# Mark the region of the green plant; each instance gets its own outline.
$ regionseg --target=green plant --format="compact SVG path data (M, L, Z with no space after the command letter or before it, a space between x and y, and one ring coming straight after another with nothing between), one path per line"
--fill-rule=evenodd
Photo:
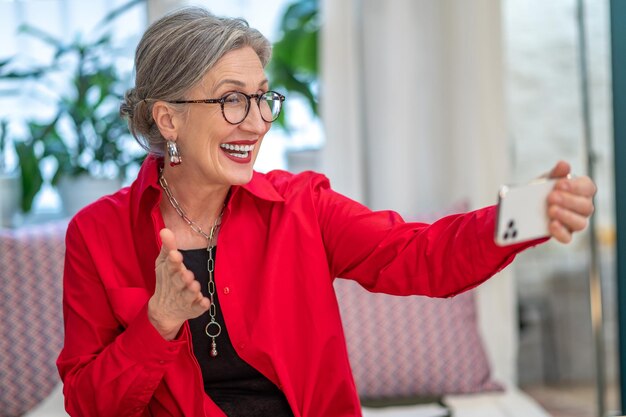
M0 121L0 174L1 174L7 171L5 152L6 152L7 141L8 133L8 120L4 119Z
M18 166L22 188L21 194L22 198L20 206L23 212L27 213L31 209L34 197L41 187L43 183L43 179L38 166L39 160L32 146L22 141L15 141L11 144L14 146L19 162ZM13 175L14 168L8 167L6 153L9 147L9 122L6 118L0 121L0 175L6 174Z
M318 96L317 92L319 71L318 66L318 44L320 25L319 0L296 0L289 4L286 8L281 19L279 30L280 36L279 40L274 43L272 59L268 66L268 72L273 88L278 90L297 94L304 98L314 115L318 115ZM277 122L288 130L288 124L283 112Z
M120 73L117 60L121 55L113 43L111 23L119 16L146 0L133 0L107 14L96 26L94 32L87 36L78 34L70 43L57 38L40 29L27 25L20 27L20 32L36 39L53 48L53 57L49 63L18 70L11 69L11 60L0 61L0 80L22 83L27 80L48 93L40 98L44 102L52 95L53 116L46 120L31 120L26 122L28 137L16 141L15 145L23 177L24 210L29 211L33 199L43 183L39 169L41 161L47 158L56 160L56 170L51 180L54 186L63 175L76 176L84 173L99 177L125 176L127 167L141 161L143 153L136 147L125 122L118 114L119 105L130 82L129 76Z
M34 144L32 140L15 141L15 149L18 156L22 190L22 197L21 208L24 213L28 213L31 209L35 197L41 188L44 182L39 166L40 158L37 153Z
M32 207L33 201L35 196L43 184L43 178L39 167L40 157L35 151L34 141L32 138L24 139L13 138L12 142L18 158L18 166L22 188L21 193L22 198L21 203L21 208L24 213L29 212ZM0 60L0 79L3 83L0 92L4 97L15 96L19 94L20 90L19 82L29 78L39 76L42 72L42 68L31 68L31 70L17 72L11 70L12 59ZM7 159L5 155L9 140L9 119L5 117L0 124L0 173L6 172L8 168L6 164Z

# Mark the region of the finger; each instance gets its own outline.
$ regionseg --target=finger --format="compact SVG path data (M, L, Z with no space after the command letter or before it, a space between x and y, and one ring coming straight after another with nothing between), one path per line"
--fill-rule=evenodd
M574 212L583 216L588 217L594 212L594 207L593 200L589 197L581 196L557 189L550 193L547 200L549 205L559 206L564 209Z
M554 206L550 206L548 210L550 219L558 221L560 225L568 229L569 232L582 230L587 227L588 217L563 208L558 206L552 205Z
M162 244L162 247L166 247L165 248L168 252L173 250L177 250L177 245L175 236L171 230L167 228L163 228L160 232L160 236Z
M581 196L592 197L596 194L597 188L593 181L587 176L578 177L569 179L562 179L558 181L555 186L556 189L564 191Z
M188 282L194 279L192 272L187 270L183 262L183 256L179 251L173 250L168 253L164 263L166 276L164 277L169 284L164 285L173 285L175 288L180 290L186 286Z
M190 302L197 304L201 307L204 305L206 305L207 310L210 305L210 300L202 294L201 287L200 283L195 279L186 286L188 290L192 295L190 298ZM208 302L207 304L202 301L206 299Z
M177 274L183 274L187 269L184 264L182 254L177 250L177 246L174 234L168 229L161 229L162 245L159 257L164 256L164 260L167 268L167 274L171 277ZM194 280L192 273L190 278L185 279L184 275L179 276L179 282L183 282L183 285L190 280ZM176 286L180 288L181 284Z
M194 301L192 305L192 308L197 315L199 315L209 310L211 304L209 298L202 296L201 297Z
M193 281L184 291L184 301L187 302L192 312L192 316L196 317L205 312L209 309L210 305L210 300L206 297L204 297L201 291L200 285L197 281Z
M547 175L548 178L559 178L568 176L570 174L571 170L570 164L563 160L557 162Z
M190 284L195 281L194 273L188 270L181 261L180 263L168 265L168 273L170 277L170 281L177 290L181 291L185 291ZM171 252L174 253L180 253L178 252Z
M190 296L190 301L194 302L193 301L201 299L203 296L202 294L200 285L198 281L194 279L193 281L186 284L186 290L190 293L191 297Z
M572 239L572 233L557 220L552 220L549 225L549 231L552 237L558 241L562 243L569 243Z
M208 297L202 297L197 303L197 307L203 311L201 312L205 312L209 310L211 303Z
M209 310L211 303L209 299L210 298L205 297L201 297L203 298L199 301L198 306L204 311L202 312Z
M159 234L161 239L161 249L159 254L155 262L157 265L165 260L170 252L173 250L177 250L177 246L175 237L172 231L166 228L162 228Z
M201 285L195 278L192 282L188 283L187 288L187 292L190 294L188 300L192 304L192 308L199 311L198 315L208 310L211 304L209 299L202 294Z

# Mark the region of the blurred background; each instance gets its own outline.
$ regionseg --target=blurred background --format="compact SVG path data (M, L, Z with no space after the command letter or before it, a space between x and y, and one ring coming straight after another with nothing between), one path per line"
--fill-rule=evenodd
M410 219L464 205L473 208L496 203L498 186L526 182L548 171L560 158L571 162L574 174L587 174L591 159L598 188L594 236L582 232L569 246L550 243L522 254L510 269L516 318L511 337L516 343L514 380L554 416L590 416L597 412L598 362L595 348L600 347L605 364L601 382L606 411L620 410L619 383L614 146L609 0L345 0L184 1L164 0L0 0L0 192L1 226L17 230L67 218L86 203L133 181L143 154L117 116L120 96L132 83L133 50L148 23L171 9L190 4L205 6L217 15L241 16L275 43L274 57L268 69L271 87L289 96L283 116L266 137L255 169L320 170L329 176L335 189L376 209L394 209ZM603 292L601 345L591 324L590 277L594 252Z

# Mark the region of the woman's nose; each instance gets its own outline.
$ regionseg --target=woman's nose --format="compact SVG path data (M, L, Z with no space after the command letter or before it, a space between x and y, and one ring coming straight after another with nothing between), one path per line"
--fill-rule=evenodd
M269 123L264 121L261 116L261 112L257 100L251 100L249 113L240 125L241 128L246 130L260 134L267 132L269 129Z

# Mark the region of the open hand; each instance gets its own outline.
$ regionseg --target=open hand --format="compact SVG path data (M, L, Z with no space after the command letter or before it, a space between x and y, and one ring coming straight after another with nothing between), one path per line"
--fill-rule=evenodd
M210 303L209 299L202 294L199 282L195 280L193 273L187 269L183 263L183 256L177 249L175 236L169 229L165 228L160 231L162 245L161 250L155 262L156 276L156 283L155 292L148 302L148 315L151 322L163 337L168 340L174 339L184 322L190 319L198 317L209 309Z
M552 237L563 243L570 243L573 233L585 229L588 223L589 218L594 211L593 198L597 190L596 186L588 176L570 177L571 168L567 162L559 161L549 173L547 177L557 179L554 188L548 196L549 231Z

